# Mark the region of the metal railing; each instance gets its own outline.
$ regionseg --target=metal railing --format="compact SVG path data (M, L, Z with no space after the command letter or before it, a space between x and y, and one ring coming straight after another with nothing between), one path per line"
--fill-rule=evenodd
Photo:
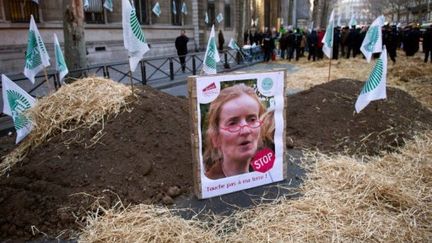
M168 86L175 80L186 80L188 76L197 74L202 67L205 52L188 53L185 57L186 61L185 71L182 70L179 56L175 55L153 58L146 58L141 60L136 70L132 73L131 77L134 83L156 87ZM82 69L70 70L69 74L74 77L102 76L123 83L129 83L129 61L123 61L121 62L92 65ZM218 72L223 72L230 71L255 64L263 61L263 53L260 47L244 50L241 53L234 50L225 50L219 53L221 58L221 62L218 66ZM48 84L44 74L35 76L35 84L31 84L25 76L21 75L13 75L7 76L34 97L44 97L48 92L53 83L56 90L61 86L59 79L58 73L51 69L47 73L48 82L52 82L52 84ZM1 112L0 117L6 116Z

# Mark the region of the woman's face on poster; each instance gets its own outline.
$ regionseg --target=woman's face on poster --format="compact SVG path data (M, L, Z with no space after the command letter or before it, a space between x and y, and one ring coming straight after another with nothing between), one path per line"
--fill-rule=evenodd
M253 157L256 152L260 133L259 106L256 100L246 94L242 94L241 96L230 100L223 104L221 108L219 120L219 135L216 142L223 155L224 161L247 161Z

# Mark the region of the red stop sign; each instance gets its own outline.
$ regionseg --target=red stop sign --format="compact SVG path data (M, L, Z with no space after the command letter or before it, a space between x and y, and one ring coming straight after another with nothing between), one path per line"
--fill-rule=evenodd
M251 165L254 170L259 172L264 173L271 169L272 168L274 164L275 158L274 152L270 149L268 148L264 148L255 154L255 155L251 162Z

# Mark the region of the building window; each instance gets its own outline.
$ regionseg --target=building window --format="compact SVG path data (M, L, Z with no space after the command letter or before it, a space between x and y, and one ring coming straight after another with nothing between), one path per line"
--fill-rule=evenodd
M102 0L88 0L89 6L84 9L85 18L85 22L91 24L103 24L105 23L104 12L103 4Z
M181 25L181 16L182 18L181 7L182 3L181 0L171 0L171 8L172 24L175 25ZM176 10L175 8L176 14L174 14L174 8L173 10L174 5L173 2L175 2L175 4Z
M148 15L149 9L149 5L147 1L148 0L134 0L134 4L136 11L137 17L140 24L149 24L149 13Z
M23 22L28 23L30 20L30 15L34 15L33 16L36 22L39 22L40 20L38 5L35 2L27 0L6 0L5 3L5 13L7 13L7 20L8 18L11 22L18 23Z
M224 26L227 27L232 27L231 24L231 9L230 0L225 0L224 13Z
M215 4L214 0L209 0L208 2L207 9L209 20L208 26L212 26L215 22Z

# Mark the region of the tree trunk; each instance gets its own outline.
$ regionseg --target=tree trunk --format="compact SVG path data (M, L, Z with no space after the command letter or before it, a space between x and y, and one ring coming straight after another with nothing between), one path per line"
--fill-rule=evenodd
M65 60L67 65L70 70L79 69L87 67L86 46L85 40L84 23L83 0L63 0L63 6L64 20L63 22L64 32ZM71 73L71 76L76 77L81 76L81 73Z

